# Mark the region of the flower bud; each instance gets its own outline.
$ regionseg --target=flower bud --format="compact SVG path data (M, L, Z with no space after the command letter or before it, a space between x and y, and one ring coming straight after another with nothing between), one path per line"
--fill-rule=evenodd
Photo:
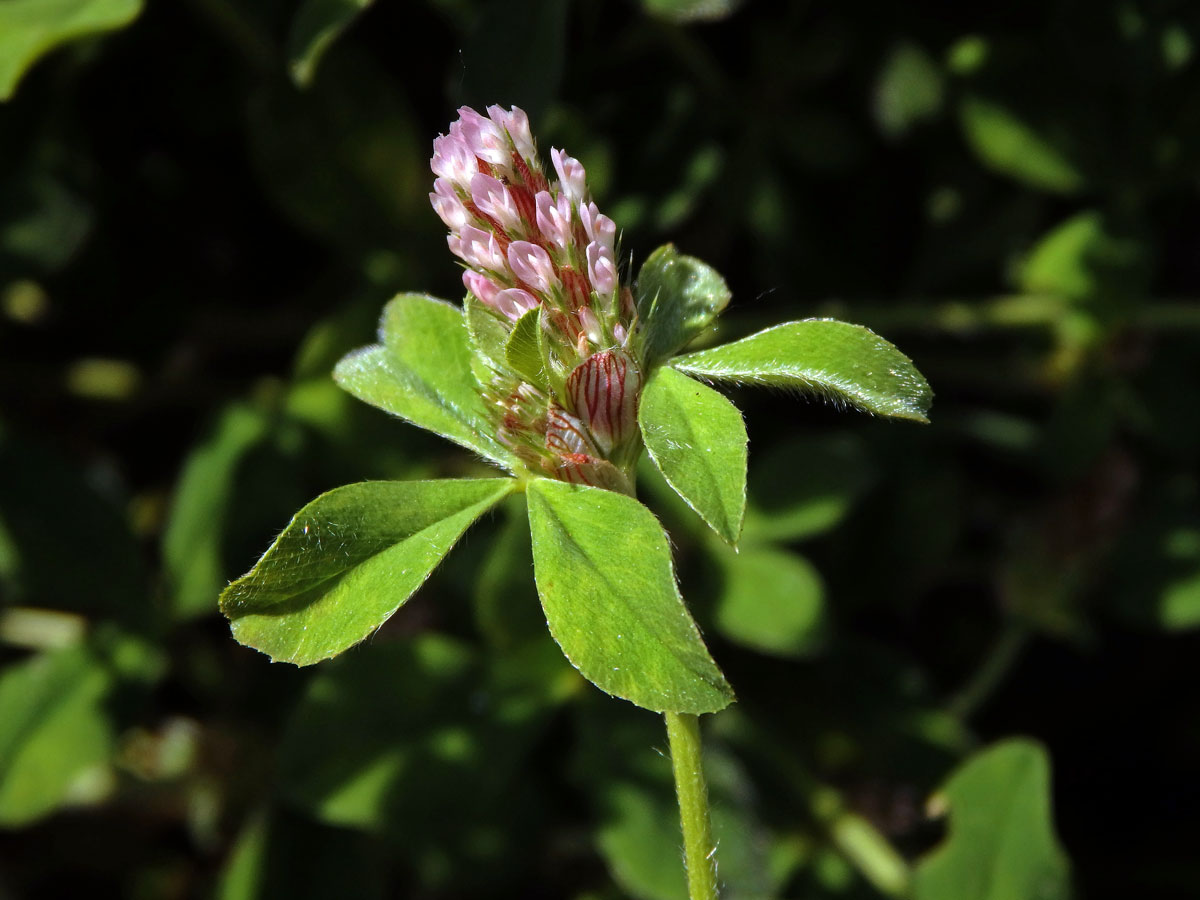
M469 222L469 214L452 184L448 179L440 177L434 181L434 192L429 195L432 206L437 214L452 232L459 230Z
M488 115L495 124L506 131L516 150L525 161L532 165L536 162L536 150L526 113L518 107L514 106L507 112L497 105L487 107Z
M470 180L470 188L472 199L476 206L483 214L492 218L509 233L521 230L521 214L508 188L499 180L486 174L478 173Z
M546 428L545 447L558 455L573 454L581 454L594 457L599 455L597 448L593 442L583 422L576 416L572 415L552 401L546 415Z
M457 235L451 234L448 238L448 243L452 252L470 265L500 273L506 271L505 258L494 235L467 224Z
M544 294L558 286L559 282L553 263L544 249L538 245L525 241L514 241L509 247L507 256L509 264L515 276L536 292Z
M506 135L495 123L469 107L463 106L459 111L462 138L475 156L493 166L507 166L511 161Z
M581 204L579 209L580 217L589 241L595 241L606 247L611 251L615 248L616 227L614 222L608 217L600 213L595 203L591 202L587 204Z
M525 290L514 288L497 292L489 304L514 322L526 312L538 307L538 300Z
M581 205L586 191L586 174L582 163L563 152L553 147L550 152L552 162L560 182L560 189L566 193L572 204Z
M478 164L474 154L460 135L454 133L453 126L451 135L441 135L433 141L434 154L430 161L431 170L437 175L464 189L468 188L471 177L478 172Z
M608 295L616 288L618 278L616 265L611 248L594 241L588 245L586 252L588 267L588 276L594 290L600 295Z
M567 250L573 239L571 225L571 207L569 199L565 193L560 193L556 203L548 191L541 191L535 196L536 214L536 224L538 229L548 242L563 250Z
M566 389L578 420L585 425L597 445L606 457L637 434L637 407L642 381L641 374L630 356L622 350L608 350L594 354L573 370L566 383Z
M468 269L463 271L462 280L467 290L482 302L490 306L495 306L495 298L501 289L490 279L480 273Z

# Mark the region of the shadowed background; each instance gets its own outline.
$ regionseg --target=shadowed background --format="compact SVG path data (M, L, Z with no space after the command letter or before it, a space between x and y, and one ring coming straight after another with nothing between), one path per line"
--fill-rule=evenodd
M911 356L936 391L931 426L881 423L782 394L735 392L750 431L750 511L741 554L723 549L648 476L641 492L671 530L684 591L740 703L706 722L723 880L730 898L904 897L909 863L921 900L1060 898L1067 862L1077 897L1169 897L1200 893L1197 756L1200 752L1200 508L1197 504L1200 364L1200 10L1185 2L1009 2L994 10L919 4L681 0L243 0L8 0L0 12L0 326L0 897L496 897L678 900L684 887L660 721L583 683L552 645L536 601L520 504L479 524L420 593L373 638L335 662L299 671L234 644L215 604L221 587L249 568L298 507L321 491L356 480L487 473L461 450L341 395L328 376L341 354L371 340L380 306L399 289L460 298L459 272L428 202L430 144L463 103L525 107L542 151L562 146L584 163L596 201L617 223L629 272L666 240L717 267L735 294L713 341L788 319L829 315L871 326ZM993 765L938 796L989 813L988 835L951 836L926 799L994 743L1018 735L1017 770ZM1048 866L1040 891L971 881L1009 827L1023 861ZM960 875L921 879L939 845Z

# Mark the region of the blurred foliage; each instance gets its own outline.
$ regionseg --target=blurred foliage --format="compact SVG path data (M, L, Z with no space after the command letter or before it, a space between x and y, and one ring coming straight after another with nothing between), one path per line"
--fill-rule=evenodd
M833 315L870 326L909 353L937 392L930 427L886 425L780 396L736 391L752 443L749 510L738 554L648 473L641 491L671 531L684 593L740 702L704 723L727 897L1060 898L1171 898L1199 894L1196 664L1200 627L1200 345L1200 83L1195 56L1200 10L1183 0L1011 3L999 7L699 0L421 0L417 2L8 0L0 9L0 285L0 897L162 897L679 898L678 842L661 721L588 687L549 640L535 594L519 499L479 522L401 613L346 657L310 670L278 665L233 643L215 610L218 589L247 568L308 498L350 481L488 474L479 461L340 393L328 374L341 353L371 340L379 307L400 289L458 298L459 276L427 201L429 143L463 103L524 105L543 146L565 146L585 163L599 205L620 224L629 272L666 240L720 271L734 296L716 334L699 333L692 350L797 317Z

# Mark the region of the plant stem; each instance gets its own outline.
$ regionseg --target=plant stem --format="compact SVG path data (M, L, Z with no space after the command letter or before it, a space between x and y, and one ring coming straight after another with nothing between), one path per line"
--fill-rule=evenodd
M1031 637L1030 631L1024 624L1016 622L1008 623L986 656L967 682L948 703L948 711L962 720L969 719L993 693L1018 661Z
M701 741L697 715L669 712L665 714L684 842L686 871L690 900L718 900L716 854L711 832L707 788L702 766Z

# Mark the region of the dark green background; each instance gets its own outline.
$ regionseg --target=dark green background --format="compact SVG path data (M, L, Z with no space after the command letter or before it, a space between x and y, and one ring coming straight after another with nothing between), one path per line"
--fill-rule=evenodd
M828 788L914 860L943 839L923 801L972 750L1018 733L1042 741L1053 760L1055 817L1079 897L1181 897L1200 893L1199 509L1200 263L1200 10L1187 2L1012 2L1001 5L853 2L711 4L711 21L679 21L687 2L375 0L330 47L303 90L288 75L311 25L355 4L194 0L150 3L127 28L59 48L31 69L0 114L0 678L74 640L106 685L76 712L53 693L31 722L68 710L57 746L89 751L84 719L108 732L88 761L60 760L75 792L0 830L0 897L70 897L324 896L596 898L651 895L603 830L642 802L660 833L672 814L654 747L666 742L654 718L572 679L541 627L522 535L503 513L478 527L422 592L365 646L316 671L287 668L233 643L214 603L220 587L249 567L297 507L324 489L369 478L479 473L457 449L338 395L327 373L342 352L371 340L378 309L398 289L458 298L458 272L428 201L430 144L462 103L524 106L543 152L558 145L580 158L635 267L666 240L721 270L735 294L720 339L783 320L828 314L871 326L908 352L937 392L930 427L870 421L779 393L735 392L749 426L751 493L762 540L815 566L821 584L804 589L823 617L761 651L776 622L728 609L728 565L686 516L645 490L672 532L685 593L741 701L710 728L719 788L750 849L725 841L725 874L757 865L773 885L731 896L880 897L834 846L819 813ZM329 809L329 792L368 771L386 772L375 802ZM234 844L263 864L248 893L232 893Z

